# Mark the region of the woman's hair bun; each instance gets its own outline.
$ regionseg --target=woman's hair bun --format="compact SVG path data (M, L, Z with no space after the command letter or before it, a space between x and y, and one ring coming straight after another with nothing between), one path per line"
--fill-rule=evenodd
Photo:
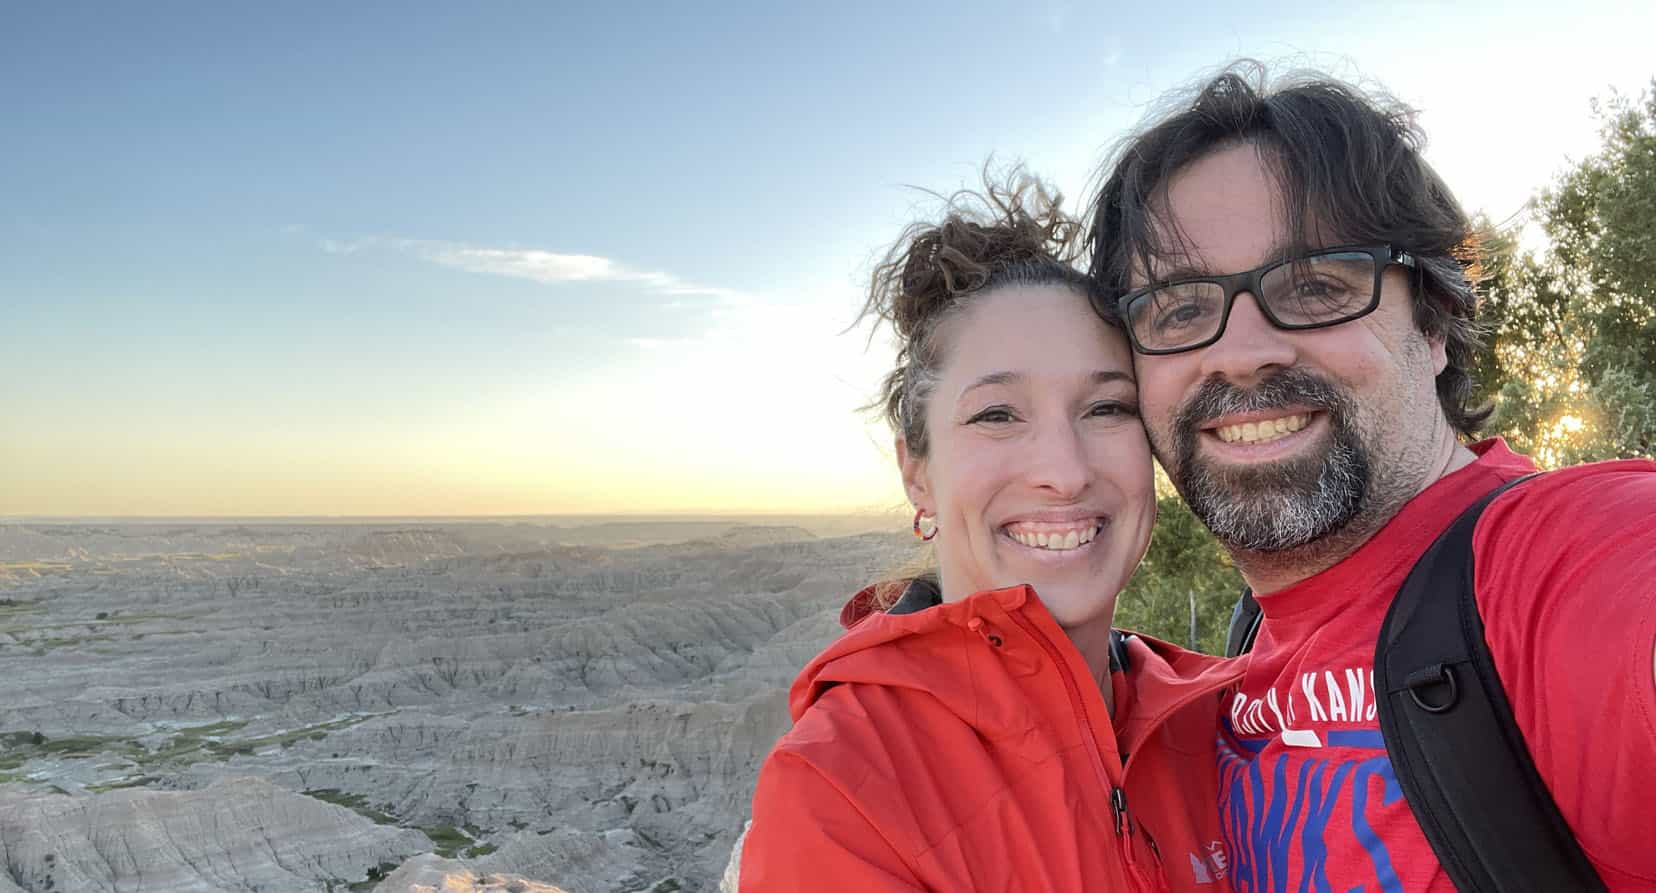
M1026 266L1060 265L1071 268L1083 245L1080 223L1061 211L1062 196L1019 167L997 183L986 170L983 191L962 190L947 198L943 220L917 222L909 226L874 271L864 313L889 322L900 337L910 337L930 317L946 310L953 302L1004 278L1007 272Z

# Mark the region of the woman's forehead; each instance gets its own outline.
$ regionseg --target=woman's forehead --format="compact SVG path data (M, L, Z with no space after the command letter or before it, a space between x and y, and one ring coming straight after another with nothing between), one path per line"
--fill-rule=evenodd
M945 374L961 390L989 376L994 384L1014 384L1038 377L1091 377L1096 372L1124 372L1131 377L1131 355L1124 334L1097 316L1086 297L1067 285L1048 286L1007 286L982 296L969 310L950 322L945 333L947 358Z

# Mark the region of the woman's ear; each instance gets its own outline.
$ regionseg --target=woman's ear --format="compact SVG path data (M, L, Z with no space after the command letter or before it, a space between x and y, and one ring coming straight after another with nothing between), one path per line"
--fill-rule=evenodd
M906 494L911 504L917 508L930 514L937 510L932 501L926 474L926 462L924 458L915 455L908 448L904 437L898 436L895 440L895 450Z

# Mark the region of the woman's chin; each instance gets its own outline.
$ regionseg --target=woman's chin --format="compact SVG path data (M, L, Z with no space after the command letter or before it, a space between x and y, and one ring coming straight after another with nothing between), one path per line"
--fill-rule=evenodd
M1110 624L1115 607L1116 593L1100 587L1072 584L1049 584L1044 587L1039 583L1031 584L1043 604L1059 626L1067 630L1099 623Z
M962 598L975 592L1029 585L1062 627L1088 623L1112 612L1115 600L1127 577L1115 555L1109 538L1103 537L1066 549L1045 548L1023 544L1003 535L998 541L992 563L969 559L956 573L950 573L946 561L944 571L945 599ZM964 585L952 586L954 580Z
M1125 582L1125 575L1109 561L1094 561L1060 567L1044 566L1026 567L1018 581L1032 587L1042 603L1062 627L1068 628L1090 624L1102 620L1107 623L1113 613L1117 597Z

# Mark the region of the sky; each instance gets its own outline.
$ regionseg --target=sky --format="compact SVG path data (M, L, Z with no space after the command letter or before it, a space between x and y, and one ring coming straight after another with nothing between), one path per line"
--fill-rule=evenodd
M859 409L892 359L889 342L853 325L871 265L909 221L938 210L931 194L971 184L987 159L1022 161L1077 201L1112 145L1174 91L1241 55L1265 59L1278 71L1311 65L1389 92L1420 110L1431 161L1467 206L1503 221L1597 140L1590 100L1650 84L1656 6L1646 4L1436 3L914 3L790 10L784 3L7 4L0 16L0 516L372 516L878 511L903 504L887 430Z

